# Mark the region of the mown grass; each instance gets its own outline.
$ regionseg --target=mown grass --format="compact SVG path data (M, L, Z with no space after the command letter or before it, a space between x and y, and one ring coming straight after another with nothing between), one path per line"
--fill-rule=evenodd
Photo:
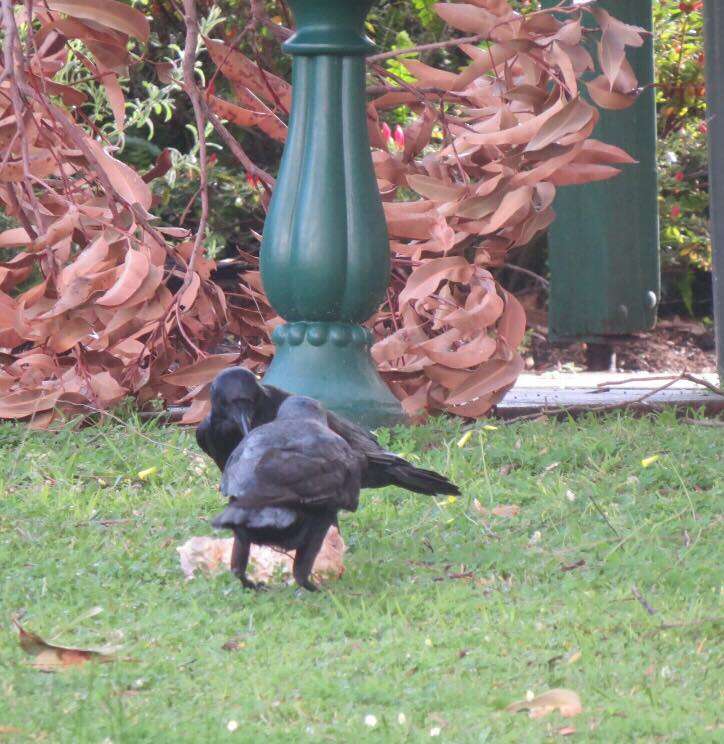
M389 434L389 447L452 475L465 492L454 504L397 491L366 492L359 512L343 516L342 529L349 546L344 577L315 596L279 586L261 594L243 592L229 574L184 582L175 548L191 536L212 533L208 520L220 506L215 468L200 461L190 432L137 423L42 435L9 425L0 427L0 603L4 628L0 636L0 727L18 727L24 734L0 734L8 740L60 742L389 742L426 740L439 728L440 742L535 742L561 739L560 728L575 726L578 740L594 742L721 742L721 651L718 642L722 576L721 511L724 482L721 430L683 424L667 413L647 420L626 417L525 423L479 431L461 448L459 425L441 421ZM30 668L8 619L22 610L27 627L67 645L123 641L125 660L48 675ZM569 721L556 714L537 720L504 712L507 703L557 686L579 692L585 712ZM484 505L518 504L521 512L512 518L491 517L486 531L472 500ZM633 584L656 612L653 616L632 595ZM154 465L159 473L142 483L135 474ZM82 615L98 605L104 612L83 620ZM239 642L236 651L221 648L230 638ZM659 457L646 468L640 462L656 453ZM368 714L378 719L374 729L364 723Z

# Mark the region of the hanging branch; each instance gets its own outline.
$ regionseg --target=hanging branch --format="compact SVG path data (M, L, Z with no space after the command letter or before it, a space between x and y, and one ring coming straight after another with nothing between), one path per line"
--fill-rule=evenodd
M188 265L184 283L185 288L190 284L193 274L198 254L202 248L206 233L209 215L209 206L207 160L206 123L200 92L195 80L195 66L199 37L198 21L195 0L184 0L184 18L186 30L186 37L183 55L183 70L184 88L191 101L193 108L199 146L199 161L201 208L201 213L191 256Z

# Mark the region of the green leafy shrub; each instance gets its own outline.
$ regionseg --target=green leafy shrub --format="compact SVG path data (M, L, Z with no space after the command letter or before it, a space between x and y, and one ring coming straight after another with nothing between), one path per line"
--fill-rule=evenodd
M658 160L660 187L661 251L665 285L669 299L679 299L692 315L697 311L694 288L698 273L711 269L711 247L708 225L708 179L706 105L703 38L703 3L659 0L654 5L656 45L658 128L659 137Z

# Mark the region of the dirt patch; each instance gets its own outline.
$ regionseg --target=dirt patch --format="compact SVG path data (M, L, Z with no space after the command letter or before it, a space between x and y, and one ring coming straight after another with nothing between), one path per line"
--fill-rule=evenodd
M670 372L716 372L714 336L713 330L695 322L663 320L653 331L612 339L610 346L613 352L612 368L622 371ZM537 325L533 328L529 349L526 355L526 366L529 370L542 371L561 369L592 369L603 356L607 360L609 355L605 352L597 354L598 360L594 360L593 350L584 343L576 343L560 347L552 345L548 340L544 327Z

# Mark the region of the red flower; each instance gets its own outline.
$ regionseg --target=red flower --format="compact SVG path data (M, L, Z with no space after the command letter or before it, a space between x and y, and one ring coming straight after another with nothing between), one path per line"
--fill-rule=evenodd
M389 143L392 138L392 134L391 130L389 126L386 122L383 122L381 129L381 133L383 140L386 144Z
M685 177L683 171L680 171L675 174L675 180L679 182L683 181Z
M708 132L708 125L705 121L700 124L698 128L699 132L703 134L707 134Z
M251 173L247 172L246 179L248 183L252 189L257 189L259 184L259 178L255 175Z
M674 204L671 210L670 215L672 219L676 219L680 216L681 212L681 208L679 204Z
M397 146L402 149L405 145L405 135L403 130L400 125L397 125L394 131L394 140Z

